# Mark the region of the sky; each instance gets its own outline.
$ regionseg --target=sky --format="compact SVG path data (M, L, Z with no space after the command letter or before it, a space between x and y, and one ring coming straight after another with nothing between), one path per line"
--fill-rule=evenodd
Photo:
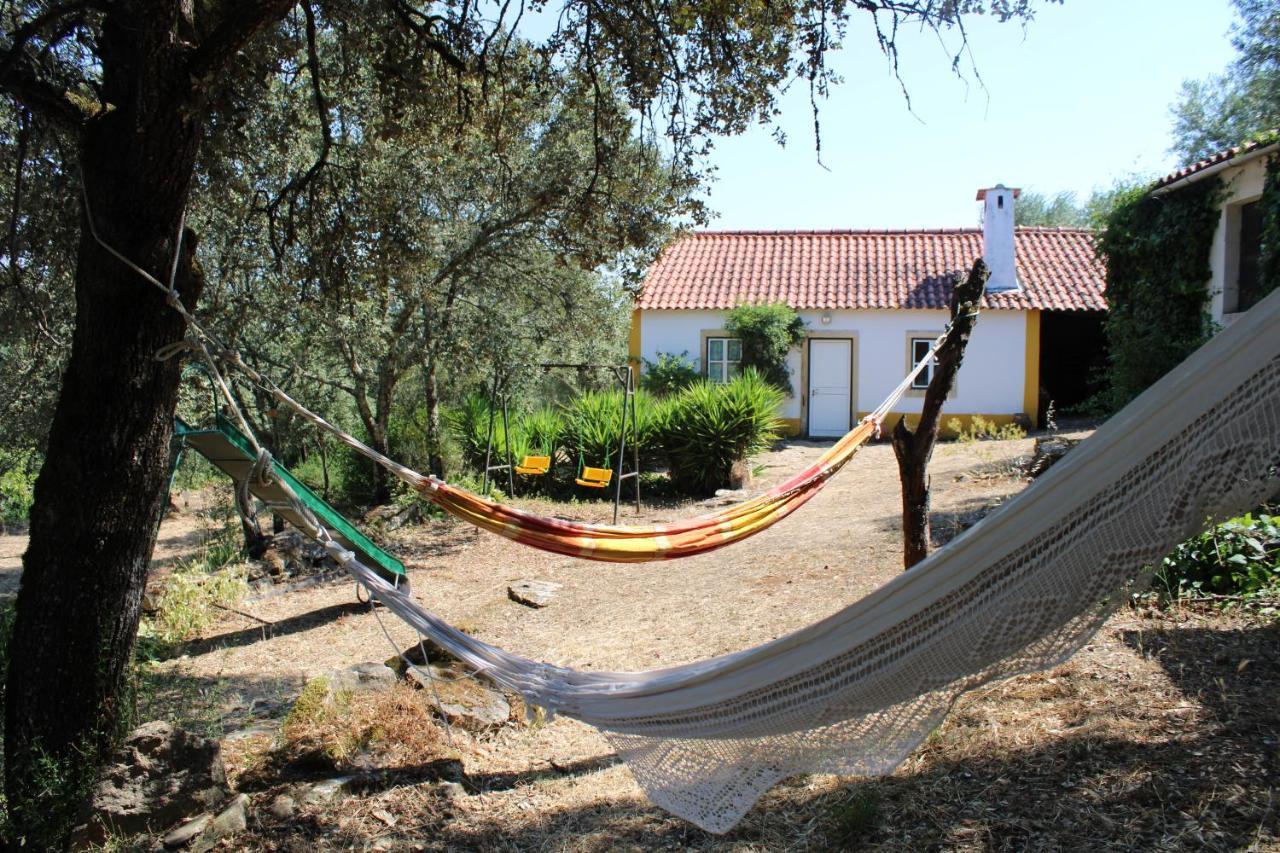
M1134 174L1163 175L1179 165L1169 153L1172 105L1183 80L1221 72L1234 56L1228 36L1233 17L1228 0L1067 0L1061 5L1038 4L1036 18L1025 26L986 19L970 22L970 43L981 82L969 70L961 81L950 71L950 57L931 34L900 39L901 71L911 99L910 109L866 25L851 26L843 50L830 61L845 79L820 106L823 166L815 154L807 87L798 84L785 98L780 123L789 141L779 148L769 127L755 127L742 136L718 140L710 161L717 171L709 198L713 229L973 227L979 222L975 190L998 183L1049 193L1068 189L1084 199L1092 191Z

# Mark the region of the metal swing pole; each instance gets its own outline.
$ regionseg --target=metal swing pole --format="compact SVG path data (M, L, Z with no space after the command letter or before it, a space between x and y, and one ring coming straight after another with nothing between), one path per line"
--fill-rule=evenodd
M514 496L514 462L511 449L511 433L509 425L508 406L509 397L506 386L509 376L503 378L500 388L502 407L502 415L504 431L504 443L508 481L508 497Z
M486 497L489 493L489 475L491 468L491 461L495 422L495 411L497 399L497 385L498 369L495 364L494 378L490 387L489 414L486 448L482 485L482 492Z
M624 392L624 399L622 408L618 449L618 458L615 473L615 494L613 523L618 524L623 479L634 478L637 514L640 510L639 457L637 415L635 401L634 377L629 364L620 368L613 368L615 377L619 382ZM633 455L633 471L623 474L626 445L626 432L629 419L633 435L632 447Z
M628 364L627 374L628 386L628 393L631 398L631 416L633 439L632 445L633 455L634 490L636 511L637 515L641 512L640 481L640 468L638 422L638 417L635 394L635 375L638 371L638 365L634 372Z

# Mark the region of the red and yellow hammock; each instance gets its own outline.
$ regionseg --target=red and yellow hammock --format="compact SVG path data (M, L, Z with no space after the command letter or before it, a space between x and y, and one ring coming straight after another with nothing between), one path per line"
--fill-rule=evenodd
M869 417L840 439L813 464L790 479L755 498L714 513L661 525L627 526L582 523L541 516L495 502L431 477L420 482L418 489L428 499L453 516L522 544L564 555L609 562L640 562L673 559L703 553L746 539L785 518L817 494L871 436L875 435L880 425Z

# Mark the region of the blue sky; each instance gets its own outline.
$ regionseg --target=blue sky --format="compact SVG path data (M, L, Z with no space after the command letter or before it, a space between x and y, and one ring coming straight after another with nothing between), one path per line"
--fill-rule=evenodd
M1234 56L1228 37L1233 15L1227 0L1066 0L1062 5L1042 6L1028 27L985 20L970 23L970 42L982 81L957 79L937 38L914 33L900 40L902 74L912 99L910 111L866 25L857 21L832 65L845 79L821 105L824 168L816 162L807 90L799 84L787 95L780 123L789 138L785 149L775 144L769 128L756 128L739 137L718 140L710 160L718 172L708 202L719 215L709 226L716 229L930 227L958 227L978 224L977 188L998 183L1049 192L1070 189L1082 197L1129 174L1165 174L1177 165L1169 154L1170 108L1182 80L1220 72Z

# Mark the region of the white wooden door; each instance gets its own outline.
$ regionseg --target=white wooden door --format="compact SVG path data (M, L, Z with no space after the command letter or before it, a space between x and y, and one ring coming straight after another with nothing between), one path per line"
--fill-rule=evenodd
M848 339L813 339L809 340L808 398L809 402L809 435L815 437L840 437L850 430L852 341Z

